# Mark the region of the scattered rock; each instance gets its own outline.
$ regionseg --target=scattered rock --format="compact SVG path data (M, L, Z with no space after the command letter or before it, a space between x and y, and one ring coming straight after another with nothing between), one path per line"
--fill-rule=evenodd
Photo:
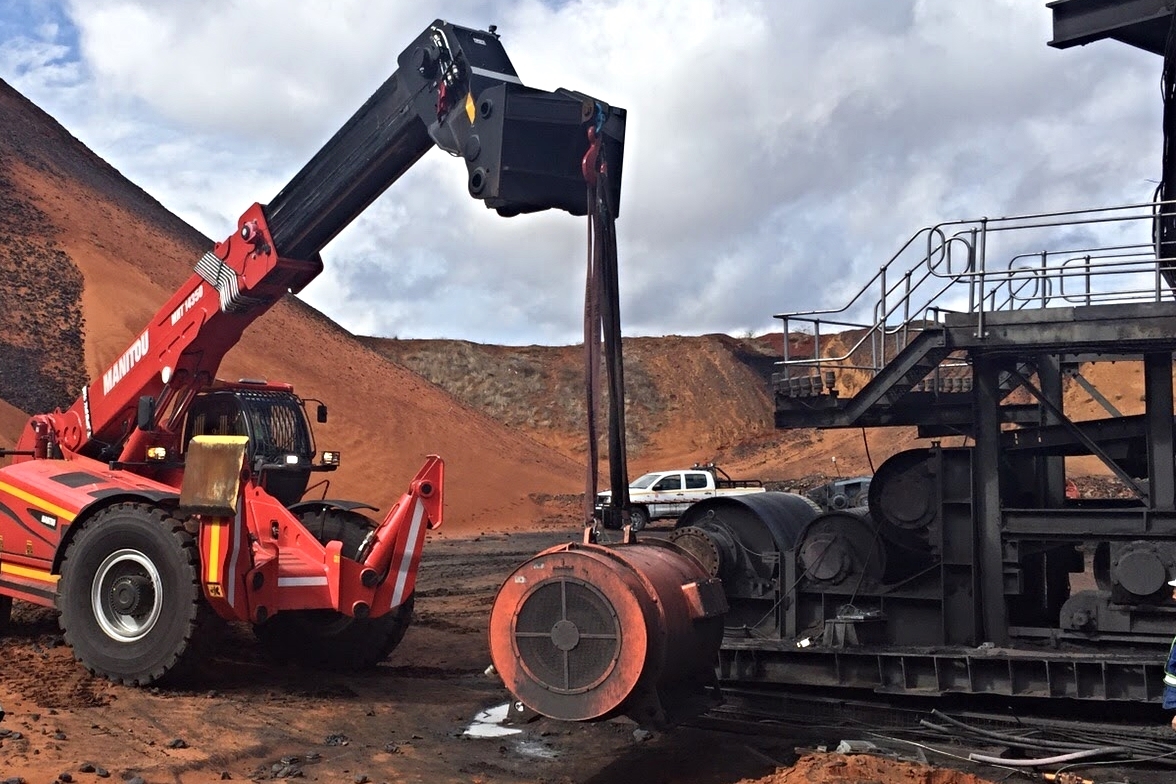
M173 749L184 749L189 747L186 741L181 738L175 738L168 742L167 747Z
M345 735L341 733L333 734L327 736L324 743L329 746L344 746L349 745L350 739Z
M653 737L653 733L644 729L639 728L634 730L632 734L635 741L640 742L648 741Z
M299 766L292 764L284 764L280 762L274 764L270 769L270 777L275 779L282 778L300 778L305 775Z

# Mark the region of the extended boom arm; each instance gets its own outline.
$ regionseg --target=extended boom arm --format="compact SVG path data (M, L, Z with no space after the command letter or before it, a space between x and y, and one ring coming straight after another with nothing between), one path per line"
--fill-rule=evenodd
M583 216L588 208L581 163L589 147L589 129L599 129L611 168L611 204L618 205L626 112L567 89L548 92L522 86L495 32L475 31L437 20L398 56L398 69L267 205L253 205L240 218L237 231L199 259L196 270L113 365L89 385L68 411L32 417L16 448L44 457L72 453L126 462L141 462L149 445L173 446L184 411L195 393L212 383L223 356L239 339L245 328L288 292L297 293L323 270L319 251L435 144L467 162L469 193L505 216L554 208ZM136 429L138 407L144 396L158 402L146 428Z

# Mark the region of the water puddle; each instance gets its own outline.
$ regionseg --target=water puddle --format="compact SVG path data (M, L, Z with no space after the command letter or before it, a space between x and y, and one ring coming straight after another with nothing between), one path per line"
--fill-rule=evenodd
M502 726L508 714L509 703L504 704L486 709L477 714L471 724L463 734L468 737L483 738L497 738L511 735L520 734L523 730Z
M514 745L515 750L520 754L531 757L545 759L554 759L559 756L558 752L554 749L538 741L530 740L518 740Z

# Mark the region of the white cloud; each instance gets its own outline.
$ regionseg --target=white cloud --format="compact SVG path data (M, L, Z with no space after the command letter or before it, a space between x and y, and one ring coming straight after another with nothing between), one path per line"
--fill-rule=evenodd
M920 226L941 220L1146 199L1159 166L1159 58L1111 42L1062 52L1047 48L1051 15L1043 2L942 3L935 0L792 2L705 0L604 0L408 3L193 0L163 4L141 0L70 0L67 13L77 31L77 50L66 54L58 31L36 30L0 43L0 72L133 180L214 240L226 235L249 203L268 200L394 68L396 56L436 15L470 27L496 24L523 82L536 87L579 89L630 111L620 220L623 314L627 335L770 329L776 311L829 304L867 278ZM445 336L487 342L572 342L579 339L584 260L584 223L564 214L500 219L466 196L462 164L434 151L323 252L328 269L302 296L353 331L408 337Z

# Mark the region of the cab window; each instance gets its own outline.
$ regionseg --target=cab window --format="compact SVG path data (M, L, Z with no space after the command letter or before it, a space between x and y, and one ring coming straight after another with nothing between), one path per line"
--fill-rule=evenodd
M680 490L682 489L682 479L680 474L674 474L663 478L654 485L653 490L657 492Z
M216 395L202 398L193 407L188 420L188 430L183 443L188 444L192 437L199 435L247 435L241 410L233 397L226 395Z
M685 476L686 484L685 483L686 489L705 489L708 485L706 476L699 474L688 474Z

